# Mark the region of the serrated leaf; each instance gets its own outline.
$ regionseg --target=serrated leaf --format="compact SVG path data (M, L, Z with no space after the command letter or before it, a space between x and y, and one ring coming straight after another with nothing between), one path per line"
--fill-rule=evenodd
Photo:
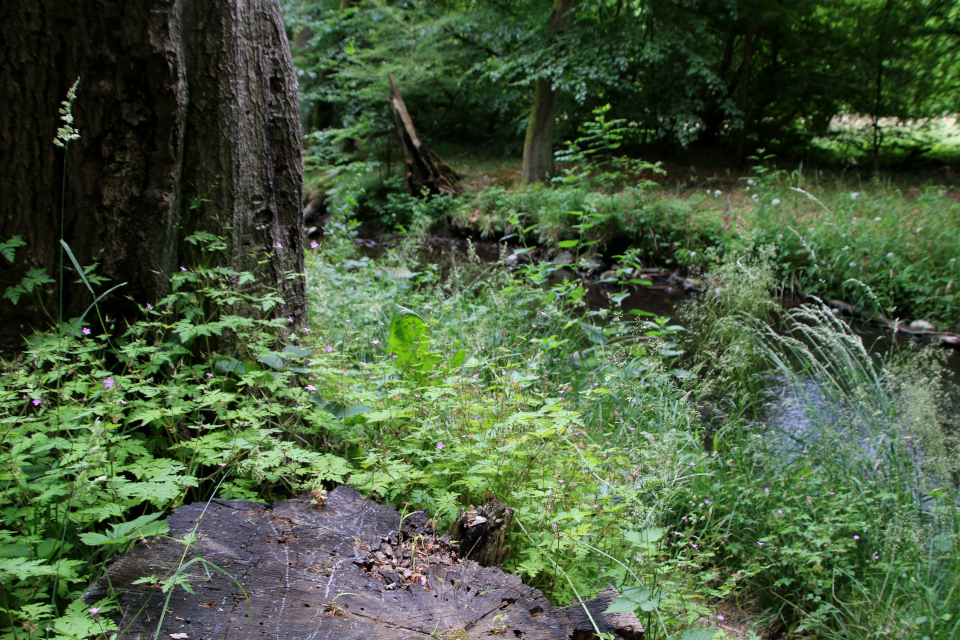
M639 603L637 603L625 598L615 598L610 604L604 612L605 613L621 613L634 612L637 608Z
M448 368L452 370L461 368L465 359L466 353L466 349L461 349L452 357L448 363Z
M651 546L662 538L667 529L656 527L652 527L638 532L630 531L626 532L624 536L627 541L640 546Z
M234 372L240 374L245 374L246 371L243 365L237 360L233 358L229 358L216 361L213 366L218 373L223 373Z

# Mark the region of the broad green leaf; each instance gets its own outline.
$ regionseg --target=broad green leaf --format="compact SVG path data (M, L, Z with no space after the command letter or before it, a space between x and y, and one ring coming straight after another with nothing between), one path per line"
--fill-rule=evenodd
M636 610L638 606L638 603L626 598L615 598L610 604L604 612L605 613L623 613L632 612Z
M451 358L447 365L450 370L459 369L461 368L465 359L466 353L466 349L461 349Z
M629 531L624 534L626 540L634 544L641 546L648 546L652 545L661 539L665 533L666 529L657 527L653 527L637 532Z
M575 247L580 244L580 240L567 240L559 242L557 246L560 248L570 248Z

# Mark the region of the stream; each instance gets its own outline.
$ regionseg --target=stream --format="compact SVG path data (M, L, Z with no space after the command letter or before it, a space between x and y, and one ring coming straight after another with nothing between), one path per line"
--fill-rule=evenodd
M613 307L610 295L628 290L630 295L620 303L625 312L635 309L670 318L674 324L678 322L678 307L684 302L693 298L697 294L695 290L685 286L685 279L669 271L656 269L645 270L643 277L650 281L651 285L630 285L626 287L599 283L599 269L595 276L584 277L568 268L562 268L555 272L551 282L560 282L563 278L581 280L585 290L584 298L589 309L594 310ZM878 358L905 346L918 343L914 338L902 333L896 335L880 326L847 317L846 321L861 338L868 351ZM466 240L448 237L432 236L427 239L420 257L421 261L440 265L440 277L443 278L451 263L451 251L456 252L459 261L465 261L468 244ZM945 357L945 375L949 376L954 384L960 384L960 349L944 346L940 348ZM478 257L487 264L494 264L500 258L499 247L496 243L484 242L474 242L473 247ZM370 256L374 257L382 252L384 245L370 241L364 241ZM802 301L785 299L781 302L787 307L797 307Z

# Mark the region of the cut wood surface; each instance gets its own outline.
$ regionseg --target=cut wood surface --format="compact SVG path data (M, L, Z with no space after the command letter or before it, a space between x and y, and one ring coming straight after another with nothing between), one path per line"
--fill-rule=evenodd
M603 614L616 592L609 591L592 600L565 608L552 607L539 591L523 584L518 576L458 559L458 545L436 536L424 511L403 518L392 508L378 505L349 487L338 487L320 507L307 500L285 500L269 506L252 502L218 500L181 507L169 517L170 537L139 544L111 565L107 574L86 593L86 602L94 603L107 596L109 583L117 594L120 608L112 613L120 626L119 638L146 639L155 636L166 597L156 583L133 584L146 575L166 580L190 559L200 557L223 571L205 570L200 561L184 571L193 593L174 587L158 636L199 640L237 640L249 638L367 640L516 638L549 640L594 638L594 626L584 609L588 609L600 631L635 640L643 631L634 614ZM184 545L178 540L194 531L199 537L184 555Z

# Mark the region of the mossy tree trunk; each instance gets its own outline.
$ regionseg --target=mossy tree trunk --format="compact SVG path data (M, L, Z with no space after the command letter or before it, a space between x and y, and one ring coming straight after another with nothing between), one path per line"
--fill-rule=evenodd
M302 271L302 172L295 76L278 0L240 0L230 3L201 0L48 0L4 0L0 8L0 242L19 234L27 245L18 249L13 264L0 257L0 291L17 282L30 269L41 269L58 280L61 233L82 265L98 264L97 273L115 283L129 284L101 302L101 310L113 317L134 317L138 305L155 301L169 291L168 274L200 258L188 251L183 239L201 229L227 238L226 262L236 270L256 273L256 281L246 287L279 290L287 305L274 311L301 320L306 312L304 283L287 275ZM33 300L0 301L0 347L16 348L26 333L59 317L57 284L47 284ZM81 138L70 143L66 154L51 143L60 125L58 107L77 77L80 83L73 111ZM67 261L63 301L63 318L78 315L90 302Z
M554 168L553 145L558 103L558 95L552 78L539 78L536 83L533 101L525 137L522 174L525 181L534 182L545 180L553 174ZM562 31L569 28L573 21L575 10L579 0L554 0L554 9L549 25L547 35L548 45Z

